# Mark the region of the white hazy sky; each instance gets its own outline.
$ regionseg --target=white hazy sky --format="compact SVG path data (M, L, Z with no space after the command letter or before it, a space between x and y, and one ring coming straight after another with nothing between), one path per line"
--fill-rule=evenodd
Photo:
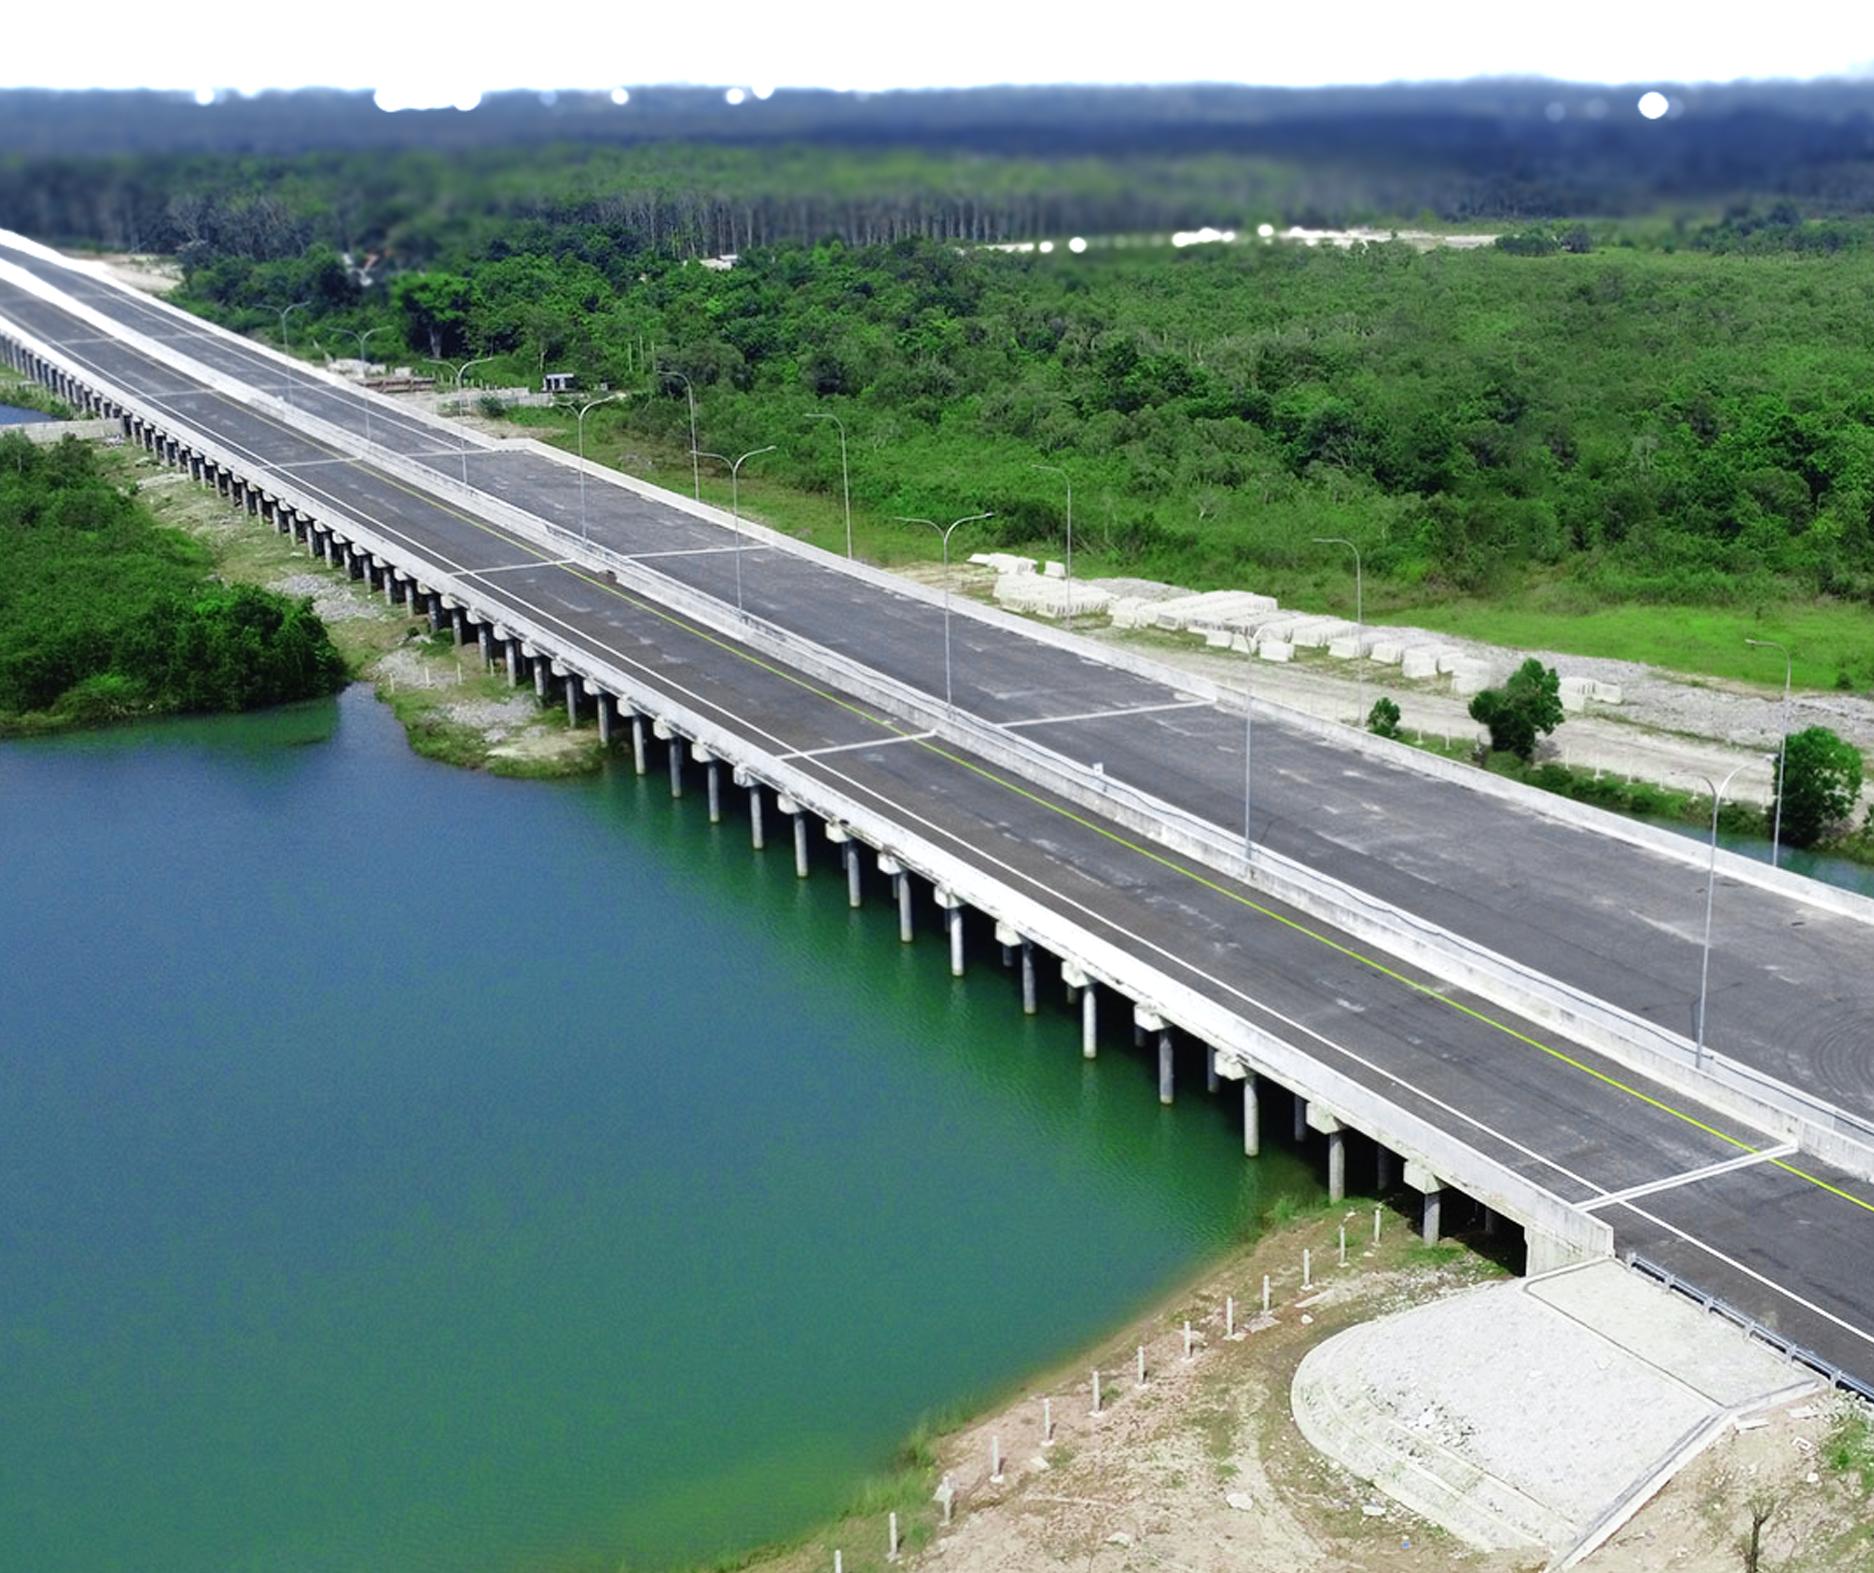
M1862 9L1850 0L1572 0L1561 6L1511 0L1298 0L1023 5L1022 0L871 0L715 0L539 0L413 0L357 6L251 4L251 0L97 0L69 11L49 0L19 0L0 33L0 86L210 88L244 90L312 85L388 89L399 99L438 103L501 88L592 88L672 82L872 89L1042 82L1240 82L1292 86L1513 75L1634 83L1874 73L1874 37L1849 19Z

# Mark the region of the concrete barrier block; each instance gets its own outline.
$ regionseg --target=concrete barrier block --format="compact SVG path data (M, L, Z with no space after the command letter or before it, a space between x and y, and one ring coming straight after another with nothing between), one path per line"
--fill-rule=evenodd
M1376 640L1371 644L1368 654L1370 659L1381 664L1396 665L1401 663L1405 647L1397 641L1387 640Z
M1623 701L1623 691L1619 685L1589 680L1588 685L1588 697L1599 703L1619 706Z
M1438 669L1437 652L1435 648L1426 646L1416 646L1403 650L1401 660L1402 676L1409 679L1426 679L1437 675Z
M1277 662L1287 662L1292 660L1294 647L1288 642L1276 639L1265 639L1258 642L1257 655L1262 659Z
M1439 674L1446 675L1454 673L1459 662L1468 659L1462 650L1457 647L1444 646L1436 648L1436 668Z
M1356 659L1363 655L1368 648L1368 641L1358 636L1346 636L1329 641L1328 648L1330 656L1345 660Z
M1489 663L1481 660L1462 660L1455 664L1451 674L1453 693L1459 695L1472 695L1480 692L1491 685L1493 673Z
M1043 571L1044 576L1051 579L1064 579L1066 572L1063 561L1049 560L1044 564Z
M1207 649L1227 649L1231 647L1233 636L1229 630L1220 628L1210 628L1202 631Z

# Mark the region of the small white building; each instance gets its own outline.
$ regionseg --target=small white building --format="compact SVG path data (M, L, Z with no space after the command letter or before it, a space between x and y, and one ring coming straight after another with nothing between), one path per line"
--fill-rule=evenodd
M542 391L551 394L557 394L572 391L576 375L571 372L559 371L543 374Z

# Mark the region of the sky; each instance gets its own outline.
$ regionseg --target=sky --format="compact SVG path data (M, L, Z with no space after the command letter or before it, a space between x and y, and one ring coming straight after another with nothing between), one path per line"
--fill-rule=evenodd
M25 0L7 17L0 86L256 90L309 85L385 91L388 101L442 105L503 88L570 89L673 83L875 90L1016 83L1230 82L1299 86L1517 75L1637 84L1874 74L1874 35L1846 24L1847 0L1572 0L1565 6L1512 5L1502 0L1338 0L1331 4L1230 0L1024 5L1018 0L953 0L913 7L894 0L682 1L568 0L528 7L505 0L431 0L350 8L255 6L248 0L185 0L169 6L98 0L73 13L41 0Z

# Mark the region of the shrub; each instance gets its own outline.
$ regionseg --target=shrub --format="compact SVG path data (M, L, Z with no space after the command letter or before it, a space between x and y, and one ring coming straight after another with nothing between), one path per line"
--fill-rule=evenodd
M1864 764L1859 750L1827 728L1817 726L1788 736L1776 782L1777 798L1769 809L1773 824L1780 804L1782 842L1795 847L1810 847L1849 817L1861 788Z
M1564 718L1557 673L1533 657L1525 661L1501 688L1483 690L1473 698L1468 711L1472 718L1489 728L1492 750L1512 753L1525 763L1531 762L1539 736L1552 733Z
M1390 739L1397 739L1400 735L1401 712L1398 705L1390 697L1381 695L1374 703L1367 718L1368 729L1376 735Z

